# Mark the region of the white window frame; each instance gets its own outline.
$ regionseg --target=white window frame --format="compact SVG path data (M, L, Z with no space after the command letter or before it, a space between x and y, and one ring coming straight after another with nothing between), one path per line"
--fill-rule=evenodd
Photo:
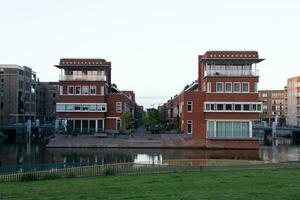
M206 90L207 88L207 93L211 93L211 82L207 82L207 87Z
M75 87L73 86L67 86L67 94L70 95L74 95L75 93ZM69 88L74 88L72 89L73 93L69 93Z
M251 120L229 119L223 120L225 119L220 120L222 119L211 119L206 121L206 132L207 138L211 139L216 138L224 138L222 137L220 137L215 134L217 134L216 130L217 128L216 126L217 122L227 122L225 121L230 122L249 122L249 137L225 137L226 138L230 138L235 139L244 138L249 139L253 138L252 128L253 124ZM213 122L214 124L214 132L213 137L209 137L208 131L208 126L209 122Z
M121 113L122 111L122 102L116 102L116 113Z
M216 82L216 93L224 93L224 82ZM218 88L218 84L221 84L222 86L222 91L217 91Z
M250 86L249 82L242 82L242 88L241 86L242 92L243 93L249 93L250 91ZM248 91L244 91L244 89L243 85L246 84L248 85Z
M232 91L233 88L232 87L232 82L225 82L224 87L224 92L227 93L232 93L233 89ZM228 88L226 88L226 84L230 84L231 88L231 90L229 91L225 90Z
M193 112L193 101L187 101L187 108L187 112ZM190 106L191 106L191 110L188 109L189 107Z
M122 120L119 118L117 118L116 121L116 130L118 130L122 129ZM118 129L118 120L120 123L120 129Z
M97 87L95 85L91 85L89 89L90 91L90 95L96 95L97 93ZM94 90L95 88L95 93L93 93L91 92L93 87Z
M107 112L107 103L56 103L56 112ZM75 110L75 107L80 107L80 109L79 110ZM93 107L93 109L89 109L92 107ZM82 109L85 108L87 109Z
M100 95L103 96L105 95L105 88L106 87L102 86L100 88Z
M63 95L63 86L59 86L59 94L62 95Z
M187 134L192 134L193 132L193 120L187 120ZM189 130L188 126L191 125L191 132L189 132Z
M241 83L239 82L234 82L233 85L232 90L233 88L232 92L233 90L233 93L241 93ZM235 84L238 84L239 86L239 91L235 91L235 86L234 88Z
M80 85L76 85L74 88L75 92L75 95L81 95L81 90L81 86ZM80 92L79 94L76 94L76 88L80 87L78 88L80 88L79 92Z
M249 113L250 112L254 113L258 113L262 112L262 102L204 102L204 112L245 112ZM226 104L231 104L232 106L232 110L226 110ZM223 110L218 110L217 107L218 104L223 104ZM235 110L235 105L236 105L239 104L241 105L241 110ZM247 104L249 105L249 110L244 110L244 105ZM256 106L256 110L253 109L253 104L257 105ZM211 105L214 105L214 110L211 109ZM208 104L210 109L207 109L207 106ZM261 109L258 109L259 108Z
M82 85L81 88L81 94L84 95L89 95L90 93L89 89L90 91L90 87L87 85ZM87 90L87 94L84 94L83 92L83 88L85 87L89 88Z
M254 92L257 93L258 93L258 82L255 82L254 85Z

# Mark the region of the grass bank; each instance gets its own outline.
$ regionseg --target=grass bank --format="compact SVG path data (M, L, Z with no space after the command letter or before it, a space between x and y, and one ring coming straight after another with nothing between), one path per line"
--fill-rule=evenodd
M70 178L40 181L0 183L0 199L164 199L223 199L300 199L300 169L281 169L277 170L252 170L230 171L208 171L184 173L176 173L149 175L133 176L108 176L77 178Z

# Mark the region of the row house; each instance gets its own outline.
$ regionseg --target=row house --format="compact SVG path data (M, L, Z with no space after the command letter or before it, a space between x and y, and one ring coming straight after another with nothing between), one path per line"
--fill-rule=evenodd
M257 88L259 80L258 70L256 65L264 59L261 59L256 51L209 51L198 57L198 80L185 87L181 93L170 100L159 109L162 110L167 109L168 117L171 121L177 118L181 132L191 134L193 138L201 142L205 147L212 148L259 148L258 140L252 138L252 125L254 121L259 119L259 114L262 110L262 105L259 101Z
M65 121L68 132L84 133L107 132L118 132L122 126L122 113L126 112L130 112L134 118L136 107L135 96L133 91L120 91L115 85L111 83L111 62L109 62L104 59L81 59L65 58L60 60L59 65L54 65L61 70L59 82L59 97L56 109L58 118Z

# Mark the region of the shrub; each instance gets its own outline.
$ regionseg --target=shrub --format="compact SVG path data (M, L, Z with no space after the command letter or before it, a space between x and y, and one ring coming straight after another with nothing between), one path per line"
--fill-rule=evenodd
M42 177L42 180L48 180L60 178L60 176L56 174L52 173L48 173L50 174L46 174L46 175Z
M27 174L23 174L20 179L22 181L33 181L38 180L37 176L33 173L25 173Z
M104 172L105 175L108 176L115 175L115 170L112 168L106 168Z

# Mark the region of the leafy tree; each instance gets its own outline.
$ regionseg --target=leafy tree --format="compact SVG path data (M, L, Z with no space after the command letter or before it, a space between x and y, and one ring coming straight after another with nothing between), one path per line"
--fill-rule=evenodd
M134 128L135 122L134 118L133 118L131 113L129 112L123 112L121 116L122 124L122 128L126 130L128 130Z

